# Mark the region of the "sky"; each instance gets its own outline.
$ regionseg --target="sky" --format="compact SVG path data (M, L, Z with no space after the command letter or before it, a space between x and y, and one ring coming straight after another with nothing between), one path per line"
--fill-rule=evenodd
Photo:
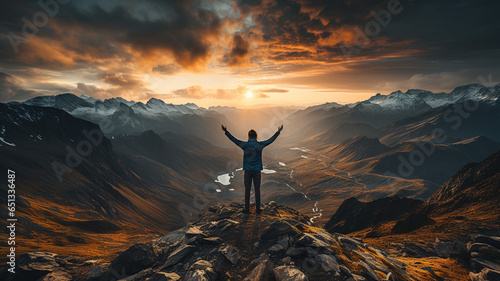
M457 86L472 83L492 86L500 81L500 18L497 14L500 9L500 2L483 0L445 1L407 0L357 0L343 1L321 0L150 0L143 1L123 0L40 0L2 0L0 6L0 102L21 101L37 96L70 93L103 99L121 96L129 100L146 101L154 97L175 104L193 102L201 106L233 106L240 107L268 105L305 106L327 102L350 103L366 99L377 93L387 94L394 91L418 88L439 92L449 92Z

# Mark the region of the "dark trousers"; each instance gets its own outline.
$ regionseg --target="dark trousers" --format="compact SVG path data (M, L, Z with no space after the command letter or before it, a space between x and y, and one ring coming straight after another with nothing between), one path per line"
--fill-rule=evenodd
M248 211L249 209L250 197L250 193L252 184L252 180L253 182L255 192L255 196L256 210L260 212L260 193L261 175L261 171L259 170L245 170L244 178L245 192L245 210Z

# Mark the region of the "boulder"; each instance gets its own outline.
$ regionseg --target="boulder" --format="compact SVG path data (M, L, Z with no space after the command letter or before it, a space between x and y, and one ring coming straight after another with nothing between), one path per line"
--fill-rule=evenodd
M37 280L38 281L69 281L73 280L72 276L68 273L64 271L60 270L56 270L49 273L43 277Z
M199 260L192 264L189 269L190 271L199 270L204 270L208 268L212 268L213 267L212 263L209 262L205 260Z
M321 255L317 255L315 258L319 263L319 264L323 270L327 272L331 271L340 272L339 264L334 256L325 254L319 254Z
M13 275L9 272L4 269L0 274L0 279L6 280L10 280L14 281L18 280L22 281L27 280L37 280L42 278L48 274L56 270L59 265L57 261L57 255L52 253L42 252L29 252L19 256L16 261L16 273Z
M203 270L197 269L199 270L190 271L185 275L184 280L195 281L213 281L217 280L217 273L211 268L207 268Z
M363 256L365 262L373 268L386 274L387 274L391 271L388 269L377 261L371 256L365 253L361 252L358 253Z
M203 238L202 243L211 244L220 244L222 243L222 239L219 237L205 237L207 238Z
M367 279L363 276L355 274L352 274L354 281L367 281Z
M274 253L273 254L284 251L286 249L280 244L276 244L272 246L268 249L269 254L270 253Z
M346 247L352 250L358 251L358 246L361 247L363 247L363 242L350 237L344 236L339 235L338 238L340 243L341 243Z
M295 240L293 244L297 247L328 247L328 244L318 239L312 235L307 233L301 233L293 240Z
M292 257L301 255L305 255L307 253L306 248L300 248L290 247L286 252L285 254L288 256L292 256Z
M110 268L115 271L127 275L132 275L144 269L151 267L157 260L159 256L162 252L159 247L152 243L139 243L134 245L128 249L117 256L111 263Z
M500 249L500 238L498 237L488 236L482 235L478 235L473 238L474 243L482 243L490 245L498 249Z
M288 223L286 222L277 220L267 227L264 231L261 236L262 239L269 240L277 237L286 235L290 236L294 236L299 233L298 232L295 228Z
M484 243L474 243L468 245L468 249L472 254L472 252L476 252L481 254L481 256L494 258L495 259L500 259L500 250L488 244Z
M233 265L237 264L240 258L240 254L237 249L230 245L228 245L219 249L219 252L225 256Z
M165 267L171 266L176 264L180 262L183 258L192 252L193 252L196 247L192 245L183 245L170 254L164 266Z
M363 266L364 270L362 274L362 275L371 280L376 281L380 281L380 280L374 271L368 264L363 261L358 262Z
M233 209L226 207L220 208L217 214L217 219L223 219L231 217L236 211Z
M188 227L186 227L173 231L162 237L157 240L158 242L169 243L173 244L179 241L183 238L185 234L188 229Z
M276 279L276 281L308 281L308 280L307 276L296 267L294 266L281 266L274 268L273 272Z
M383 280L386 281L396 281L396 280L393 274L391 273L393 272L389 272L386 276L387 277Z
M87 279L97 278L101 276L103 276L102 275L104 271L102 266L101 265L97 265L88 271L86 275L87 277Z
M350 270L346 267L342 265L339 265L340 270L343 275L348 278L353 278L354 280L354 278Z
M244 280L245 281L272 281L274 280L273 271L273 267L274 267L273 263L268 260L262 260L252 271Z
M177 281L181 279L181 278L178 274L174 273L157 272L150 278L146 280L149 281Z
M472 281L483 281L500 280L500 270L494 270L486 268L481 271L481 272L477 274L470 272L469 275Z
M191 236L202 235L204 234L202 230L200 230L200 228L196 226L192 226L186 231L185 235L189 237Z
M154 272L152 268L147 268L133 275L126 277L122 279L119 279L119 281L140 281L144 280L149 276L151 276Z

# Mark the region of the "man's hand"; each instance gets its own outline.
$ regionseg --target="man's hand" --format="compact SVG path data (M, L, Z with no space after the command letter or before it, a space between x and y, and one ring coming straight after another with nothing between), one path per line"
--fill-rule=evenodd
M222 130L225 132L227 132L227 128L223 125L221 125Z
M283 125L282 125L278 127L278 131L281 132L283 128Z

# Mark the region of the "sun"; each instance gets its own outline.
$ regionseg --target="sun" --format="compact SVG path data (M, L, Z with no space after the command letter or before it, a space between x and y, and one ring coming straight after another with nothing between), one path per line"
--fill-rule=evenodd
M248 91L245 95L246 98L252 98L253 97L253 93L250 91Z

